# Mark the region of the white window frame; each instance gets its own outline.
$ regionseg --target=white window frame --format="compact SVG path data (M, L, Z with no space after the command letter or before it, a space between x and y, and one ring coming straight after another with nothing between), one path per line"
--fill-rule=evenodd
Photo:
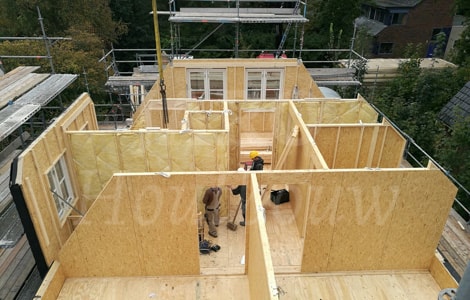
M191 98L201 100L220 100L226 98L226 69L187 69L187 85L188 89L187 94L188 98ZM222 89L211 89L211 76L217 73L222 73ZM192 75L197 73L202 73L203 79L203 87L196 88L192 86ZM212 95L216 93L222 94L222 98L213 98ZM195 96L194 94L199 94L199 96Z
M280 99L283 94L283 85L284 69L247 69L245 73L245 98L249 100L273 100ZM276 88L268 88L269 73L279 73L279 82ZM261 74L259 79L260 83L259 87L254 88L250 88L251 84L250 83L250 73L252 74L257 73ZM277 91L278 94L276 98L272 97L267 97L270 91Z
M65 157L61 156L59 159L51 168L47 173L47 176L49 183L51 191L56 207L58 215L60 220L63 220L66 216L68 212L72 209L73 203L75 196L70 178L68 172L67 163L66 165Z

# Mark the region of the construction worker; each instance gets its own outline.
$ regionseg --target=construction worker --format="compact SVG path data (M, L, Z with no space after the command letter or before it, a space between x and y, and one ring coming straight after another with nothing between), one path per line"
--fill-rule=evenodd
M206 190L203 198L203 202L205 205L205 215L209 228L209 235L213 237L217 237L217 231L216 227L218 227L219 223L219 217L220 199L222 192L220 187L215 186L209 188Z
M251 151L250 154L250 158L252 161L252 165L250 170L256 171L259 170L263 170L264 165L264 161L259 155L258 151Z
M241 226L245 226L245 222L246 204L246 185L238 185L238 186L234 188L231 186L228 187L231 189L233 195L240 195L241 205L242 214L243 218L243 221L239 221L241 222L239 223ZM246 170L243 168L238 168L237 172L243 172Z

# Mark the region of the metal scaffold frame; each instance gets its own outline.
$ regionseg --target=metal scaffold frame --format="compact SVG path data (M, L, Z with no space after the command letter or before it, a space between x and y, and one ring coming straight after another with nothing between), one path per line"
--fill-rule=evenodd
M179 58L181 50L180 43L180 24L185 23L219 23L219 25L207 35L189 51L181 56L186 57L209 37L225 24L236 24L234 43L234 58L238 57L239 38L240 24L287 24L280 43L276 52L276 56L280 55L283 49L284 44L292 24L304 24L309 21L306 17L306 2L299 0L289 0L285 1L281 0L237 0L233 1L219 0L210 1L210 6L202 7L181 7L177 10L176 0L169 0L170 13L169 20L171 24L171 35L172 45L171 56ZM201 0L199 2L209 1L207 0ZM297 31L294 36L297 37ZM285 7L286 3L289 7ZM299 8L303 5L303 9Z

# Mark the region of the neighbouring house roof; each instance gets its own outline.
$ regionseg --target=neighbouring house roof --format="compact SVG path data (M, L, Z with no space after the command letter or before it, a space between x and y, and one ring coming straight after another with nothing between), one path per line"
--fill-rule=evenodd
M375 36L379 33L385 28L388 26L380 22L361 16L361 17L356 18L355 23L355 25L359 28L361 28L367 30L367 33L371 35L371 36Z
M376 6L388 8L407 7L413 7L423 1L424 0L376 0L375 3Z
M439 119L447 125L452 127L457 120L462 117L466 117L470 116L470 81L465 84L465 85L442 109L439 114Z

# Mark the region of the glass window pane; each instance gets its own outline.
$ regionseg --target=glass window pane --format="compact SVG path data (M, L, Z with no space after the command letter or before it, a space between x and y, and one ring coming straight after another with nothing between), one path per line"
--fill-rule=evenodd
M280 81L278 80L268 80L266 84L266 88L269 89L279 89L280 85Z
M211 80L210 83L210 88L211 90L216 89L223 90L223 80Z
M57 165L56 166L57 176L60 180L61 179L65 176L64 175L60 161L59 161Z
M191 89L204 89L204 73L202 72L191 72L190 75L190 85Z
M73 193L72 186L68 177L67 168L64 157L62 157L56 164L56 165L52 167L50 171L47 175L51 189L52 193L52 197L54 201L59 217L62 218L68 210L65 206L66 205L64 201L70 202L74 199Z
M279 99L279 90L266 90L266 99Z
M191 98L196 99L204 99L204 91L202 90L192 90L191 93Z
M247 98L250 99L260 99L261 97L261 91L259 90L249 90L247 93Z

